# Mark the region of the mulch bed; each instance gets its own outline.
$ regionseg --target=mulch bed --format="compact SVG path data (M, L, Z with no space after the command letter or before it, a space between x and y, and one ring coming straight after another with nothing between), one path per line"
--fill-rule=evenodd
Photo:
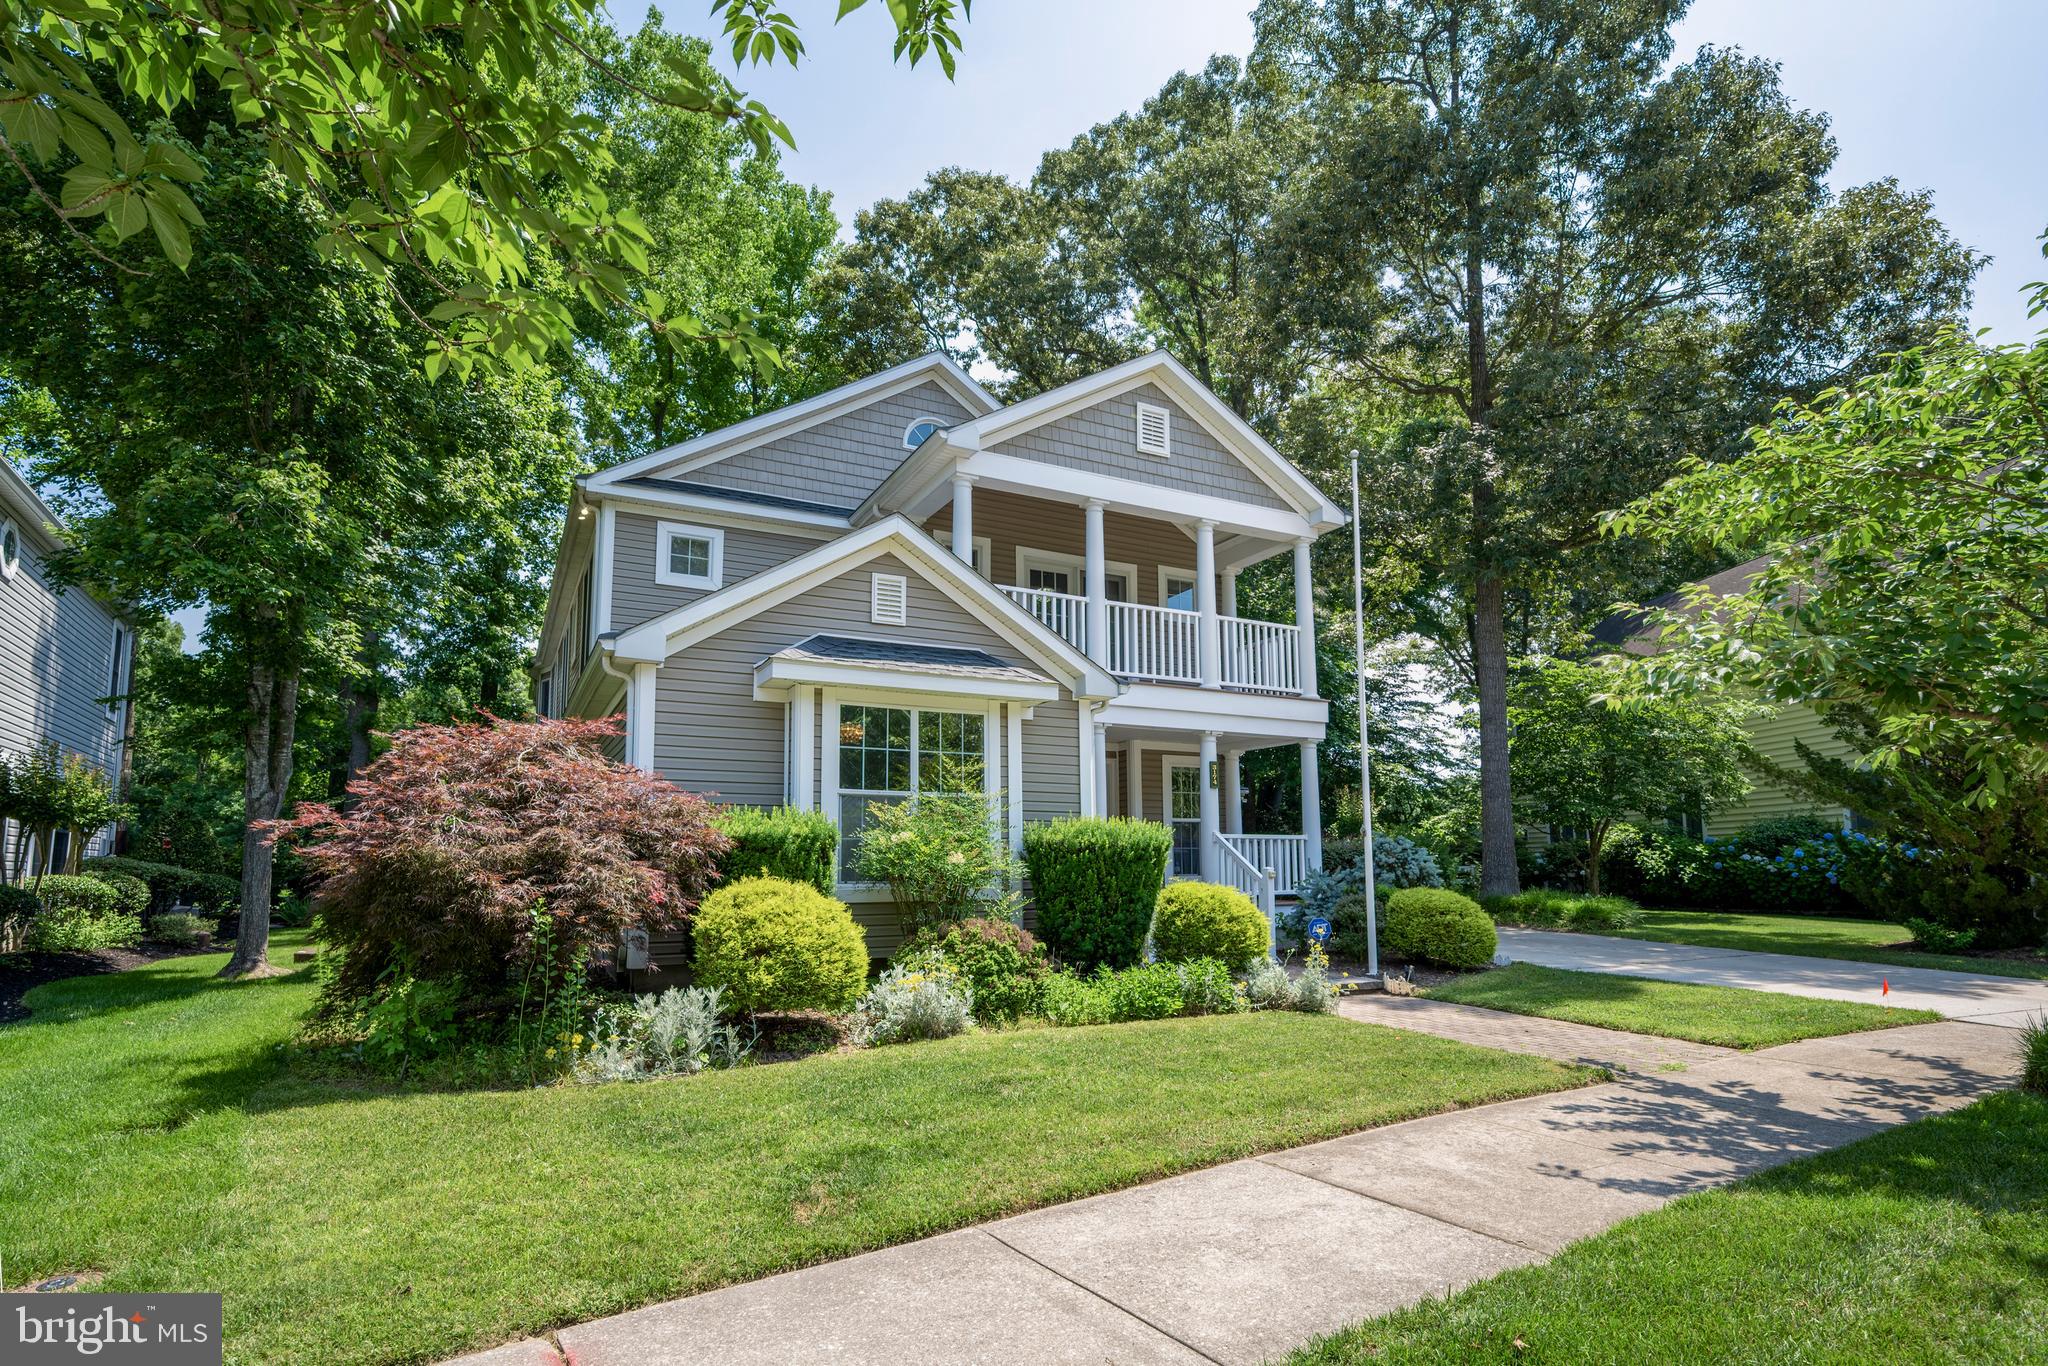
M73 977L96 975L117 972L170 958L219 951L218 947L175 948L147 943L136 949L114 949L91 952L21 953L0 956L0 1025L27 1019L31 1013L22 1003L22 997L30 990L45 983Z

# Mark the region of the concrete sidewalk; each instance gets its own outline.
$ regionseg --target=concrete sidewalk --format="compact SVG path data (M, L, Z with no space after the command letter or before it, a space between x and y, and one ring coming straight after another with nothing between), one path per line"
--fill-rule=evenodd
M1344 1015L1570 1060L1600 1058L1641 1070L1578 1090L1439 1115L1217 1167L604 1319L464 1359L471 1366L649 1366L656 1363L1246 1363L1266 1361L1333 1329L1529 1262L1674 1197L1960 1105L2010 1083L2019 1070L2010 1032L1944 1022L1816 1041L1747 1054L1433 1002L1358 997L1340 1003Z
M1500 950L1514 960L1550 967L1646 977L1669 981L1721 985L1788 994L1932 1010L1948 1018L2016 1029L2035 1015L2048 1014L2048 981L1740 950L1721 949L1592 935L1502 927L1499 931Z

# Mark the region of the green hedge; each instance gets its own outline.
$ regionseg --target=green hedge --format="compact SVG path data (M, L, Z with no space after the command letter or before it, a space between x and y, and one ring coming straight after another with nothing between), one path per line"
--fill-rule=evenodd
M1160 962L1175 963L1200 958L1215 959L1232 968L1240 968L1252 960L1266 956L1270 946L1270 928L1264 915L1245 893L1228 886L1195 882L1174 882L1159 891L1152 927L1153 949Z
M1490 965L1497 949L1497 936L1493 921L1478 903L1458 893L1439 889L1402 889L1387 899L1384 931L1385 945L1390 954L1408 961L1421 961L1452 968L1478 968Z
M846 1011L859 999L866 982L868 959L864 933L844 905L804 882L748 877L714 891L700 906L693 921L695 979L698 986L722 988L726 1006L747 1013L805 1010Z
M770 877L809 884L829 897L835 889L834 863L839 831L825 814L792 807L773 808L733 807L720 812L714 825L732 841L731 849L718 862L720 882L752 877Z
M1632 928L1641 922L1641 908L1622 896L1608 895L1595 896L1545 889L1533 889L1513 895L1481 898L1482 907L1499 923L1539 928L1560 928L1585 932Z
M47 912L78 910L97 916L115 914L120 907L120 894L116 888L98 878L84 875L52 875L32 879L26 884Z
M116 899L116 907L119 912L140 917L149 909L152 897L146 881L132 875L111 870L99 869L86 874L114 889Z
M1171 850L1171 833L1161 824L1120 818L1062 820L1026 828L1024 856L1037 914L1036 932L1058 959L1074 968L1126 967L1140 960Z
M104 872L117 873L139 878L150 890L150 912L160 913L182 903L215 914L224 914L238 907L240 892L239 883L231 877L197 872L177 866L123 856L103 856L85 859L82 864L83 871L89 874Z

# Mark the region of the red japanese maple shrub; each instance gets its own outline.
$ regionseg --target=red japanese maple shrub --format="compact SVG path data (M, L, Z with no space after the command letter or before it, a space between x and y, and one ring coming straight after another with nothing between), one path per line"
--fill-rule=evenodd
M331 989L335 1006L363 1000L389 968L427 979L460 981L473 1009L508 1001L512 983L530 979L536 965L557 982L635 925L654 930L680 928L716 879L716 862L729 848L706 800L602 755L600 745L621 729L613 720L506 721L488 717L486 723L408 728L349 786L347 810L314 807L273 826L274 835L295 842L317 879L313 904L342 963Z

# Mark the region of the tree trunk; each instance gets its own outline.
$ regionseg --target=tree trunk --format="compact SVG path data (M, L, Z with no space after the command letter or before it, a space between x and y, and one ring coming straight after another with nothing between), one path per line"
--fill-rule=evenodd
M240 922L235 950L220 977L257 977L274 975L282 971L268 964L267 952L275 853L270 835L258 825L279 816L290 784L300 670L280 670L266 663L251 664L248 692L249 714L245 731L245 810Z
M372 760L372 736L381 703L376 686L377 639L373 630L364 627L357 660L369 677L362 683L345 676L339 690L348 748L343 776L343 790L359 776ZM344 796L343 809L353 804Z
M1587 893L1591 896L1601 896L1600 869L1600 855L1604 842L1605 830L1604 826L1595 826L1589 833L1586 872Z
M1507 661L1501 580L1495 574L1483 573L1474 587L1473 648L1480 729L1481 888L1484 895L1515 895L1519 890L1509 766L1509 738L1507 708Z

